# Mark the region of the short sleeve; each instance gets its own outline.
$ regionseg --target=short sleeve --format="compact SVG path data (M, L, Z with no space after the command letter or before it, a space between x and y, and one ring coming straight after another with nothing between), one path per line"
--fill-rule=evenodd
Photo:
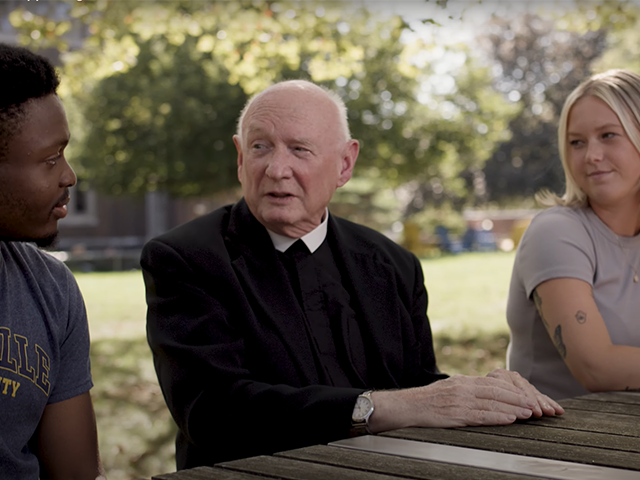
M592 285L595 271L595 250L592 238L577 210L566 207L555 207L541 213L534 219L525 233L519 246L517 260L520 280L526 291L526 296L530 297L536 287L545 281L557 278L574 278L582 280Z
M61 315L67 314L67 319L60 318L60 325L66 325L66 329L60 332L60 353L58 375L53 389L49 398L49 404L67 400L90 390L93 385L91 377L90 358L90 340L85 305L77 283L71 272L63 265L63 273L66 284L68 304L66 309L61 307L59 311Z

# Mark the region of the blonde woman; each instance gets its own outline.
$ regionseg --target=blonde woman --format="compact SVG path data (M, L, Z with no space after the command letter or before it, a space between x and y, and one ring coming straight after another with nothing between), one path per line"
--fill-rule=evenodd
M612 70L592 77L574 90L566 101L561 114L559 129L559 149L566 180L566 191L561 198L546 192L537 196L540 203L550 207L535 218L525 233L517 253L512 276L507 311L512 336L507 355L507 367L518 372L542 392L557 400L598 391L640 389L640 152L640 76L626 70Z

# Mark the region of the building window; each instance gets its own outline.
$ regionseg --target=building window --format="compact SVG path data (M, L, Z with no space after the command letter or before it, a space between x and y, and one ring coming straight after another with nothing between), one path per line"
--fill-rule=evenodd
M85 181L78 179L77 183L74 187L70 188L70 201L68 205L68 215L63 221L66 226L95 226L98 224L96 191L91 190Z

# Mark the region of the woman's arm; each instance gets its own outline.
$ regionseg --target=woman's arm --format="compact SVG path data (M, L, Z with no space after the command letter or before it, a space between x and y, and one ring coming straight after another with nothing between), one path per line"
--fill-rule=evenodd
M571 278L558 278L543 282L535 288L532 296L540 316L555 346L571 372L578 381L590 391L604 391L636 389L640 388L640 348L634 347L613 345L606 326L593 297L591 285L584 281Z

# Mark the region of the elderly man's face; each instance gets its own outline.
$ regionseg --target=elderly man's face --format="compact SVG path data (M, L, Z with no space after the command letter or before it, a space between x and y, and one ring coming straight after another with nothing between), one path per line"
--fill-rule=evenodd
M267 228L277 233L294 238L299 238L312 230L321 223L325 210L335 190L350 179L358 151L358 141L345 139L339 125L339 115L337 107L319 88L303 87L295 84L274 87L255 100L244 119L241 139L234 137L238 153L238 174L245 199L253 215Z

